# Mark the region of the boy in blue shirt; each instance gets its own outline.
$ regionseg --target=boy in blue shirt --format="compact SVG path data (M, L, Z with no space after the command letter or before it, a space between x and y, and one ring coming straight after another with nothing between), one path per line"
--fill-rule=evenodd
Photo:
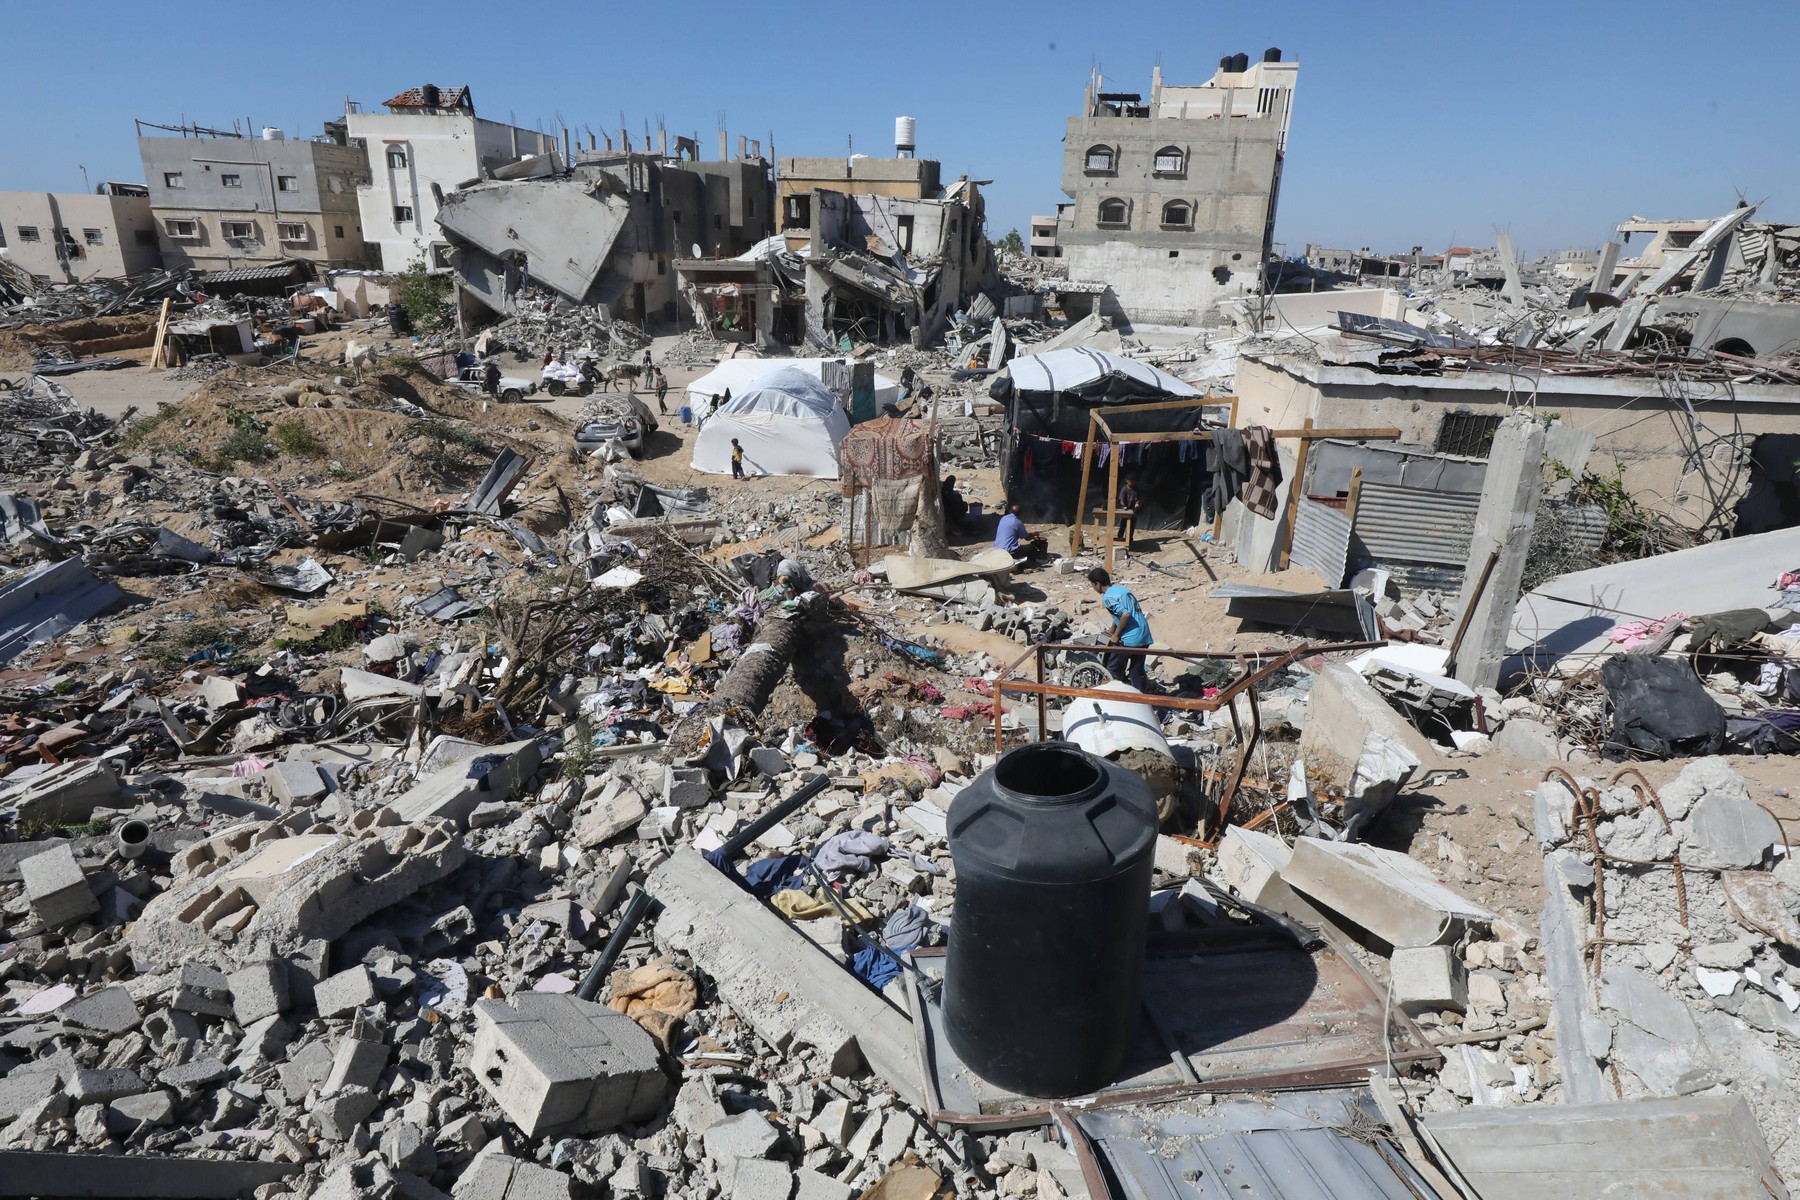
M1093 568L1087 577L1095 592L1101 594L1103 607L1116 620L1110 638L1111 644L1122 647L1147 648L1152 644L1152 638L1147 619L1134 593L1123 584L1113 584L1108 573L1102 568ZM1106 655L1106 668L1115 680L1124 681L1142 693L1150 691L1146 668L1147 655L1115 652Z

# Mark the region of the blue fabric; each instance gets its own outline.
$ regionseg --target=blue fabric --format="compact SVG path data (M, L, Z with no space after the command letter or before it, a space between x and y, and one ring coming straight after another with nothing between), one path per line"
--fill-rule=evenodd
M804 855L791 854L764 858L751 864L744 872L745 888L755 896L765 899L778 891L804 887L807 881Z
M900 967L892 957L873 947L866 947L855 954L851 964L853 972L876 990L880 990L900 974Z
M1000 517L993 546L1012 552L1016 551L1025 532L1024 522L1015 514L1009 512Z
M1116 621L1123 616L1126 620L1118 640L1120 645L1131 647L1148 647L1152 641L1150 630L1147 620L1134 594L1122 584L1114 584L1104 594L1102 600L1103 605Z

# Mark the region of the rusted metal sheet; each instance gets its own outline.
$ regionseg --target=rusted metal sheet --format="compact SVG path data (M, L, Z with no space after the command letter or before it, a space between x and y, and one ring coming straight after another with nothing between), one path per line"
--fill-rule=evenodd
M1387 1063L1382 997L1351 959L1331 942L1309 953L1285 936L1260 926L1236 924L1149 935L1142 991L1145 1007L1132 1057L1118 1080L1095 1094L1063 1103L1109 1106L1198 1093L1325 1087L1366 1081L1370 1069ZM943 1034L941 1011L934 1000L914 987L911 992L928 1113L933 1120L956 1125L1005 1127L1050 1121L1052 1100L1015 1095L978 1078L956 1059ZM1394 1065L1440 1057L1409 1018L1395 1010L1387 1015L1387 1030ZM942 950L920 950L913 957L929 970L941 964Z

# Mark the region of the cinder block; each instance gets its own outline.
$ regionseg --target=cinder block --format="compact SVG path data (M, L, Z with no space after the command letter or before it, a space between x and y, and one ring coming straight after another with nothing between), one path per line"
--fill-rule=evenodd
M66 1091L78 1105L106 1104L123 1097L140 1094L148 1090L146 1083L136 1071L122 1067L76 1070L66 1081Z
M477 1004L477 1031L470 1069L507 1115L527 1135L598 1133L650 1117L661 1105L668 1088L653 1041L633 1020L608 1008L565 994L521 993L509 1004L486 999Z
M459 1176L452 1194L454 1200L572 1200L574 1195L572 1176L498 1153L481 1155Z
M797 1185L794 1200L853 1200L857 1193L855 1188L817 1171L809 1169L802 1169L796 1173Z
M704 806L711 801L712 791L705 769L668 767L665 771L663 783L663 805L685 809Z
M1466 1011L1468 1001L1467 978L1462 964L1453 947L1445 945L1397 948L1389 959L1394 1003L1410 1015L1448 1010Z
M136 1003L126 987L113 985L65 1006L57 1014L65 1023L97 1032L120 1035L140 1024L141 1016Z
M357 1038L346 1037L337 1044L330 1071L324 1081L323 1090L331 1093L349 1085L374 1090L389 1059L390 1047L385 1043Z
M351 1017L360 1006L377 1003L373 978L365 966L359 964L320 981L314 988L314 1003L320 1017L328 1019Z
M177 1010L197 1014L226 1017L234 1014L227 977L214 968L201 963L189 962L181 966L171 1006Z
M335 1093L323 1096L312 1106L311 1113L323 1139L334 1141L345 1141L352 1137L378 1104L379 1099L369 1088L347 1087Z
M732 1173L730 1196L731 1200L788 1200L795 1187L794 1171L783 1163L763 1159L739 1159Z
M288 1011L290 1002L289 973L286 965L278 959L266 958L251 963L227 976L235 1018L240 1025L249 1025L264 1018Z
M271 797L285 808L308 807L315 805L328 794L329 789L317 765L309 762L282 761L274 764L262 773Z
M35 913L46 926L55 929L99 912L99 906L69 845L65 843L20 861L19 868L27 896Z
M403 822L416 823L436 817L463 823L482 802L508 800L543 764L541 744L534 739L494 746L470 759L455 762L418 783L392 805Z

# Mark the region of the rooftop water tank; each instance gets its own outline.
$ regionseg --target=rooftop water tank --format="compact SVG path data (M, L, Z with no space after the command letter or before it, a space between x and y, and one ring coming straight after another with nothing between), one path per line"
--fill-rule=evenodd
M910 157L916 152L916 122L913 116L898 116L895 120L895 144L897 154L902 157Z
M1282 61L1281 56L1281 50L1276 47L1270 47L1264 51L1262 62L1267 63L1278 63Z
M1012 750L954 798L947 822L958 889L945 968L943 1010L947 1040L964 1065L989 1082L1031 1097L1068 1097L1114 1083L1132 1050L1137 1024L1156 818L1151 790L1140 776L1066 742L1041 742Z
M1247 53L1243 52L1239 52L1233 56L1231 70L1235 73L1242 73L1248 69L1249 60Z
M261 128L261 139L265 141L282 141L286 138L284 132L280 127L266 126Z

